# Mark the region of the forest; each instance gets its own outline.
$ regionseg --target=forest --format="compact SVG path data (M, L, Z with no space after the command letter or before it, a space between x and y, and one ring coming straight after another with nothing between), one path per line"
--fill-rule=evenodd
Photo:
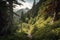
M23 7L23 4L18 2L17 0L0 0L0 40L60 40L60 0L40 0L36 3L37 0L33 0L33 4L31 9L28 8L24 9L20 9L19 11L15 12L13 11L16 6L17 5L12 5L15 4L16 4L20 6L22 5ZM24 3L27 1L23 0L19 0Z

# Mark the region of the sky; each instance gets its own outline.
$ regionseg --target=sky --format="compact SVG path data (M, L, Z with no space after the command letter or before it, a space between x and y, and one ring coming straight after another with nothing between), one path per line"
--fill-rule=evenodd
M24 5L19 5L15 4L13 4L17 6L14 8L13 8L15 12L21 9L29 8L30 10L32 8L34 0L25 0L25 2L23 2L19 0L18 1L18 2L23 4Z

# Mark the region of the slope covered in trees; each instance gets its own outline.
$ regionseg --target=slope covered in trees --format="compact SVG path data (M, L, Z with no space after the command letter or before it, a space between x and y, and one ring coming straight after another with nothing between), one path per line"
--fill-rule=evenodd
M26 18L22 19L22 25L23 29L22 27L23 31L27 32L28 34L29 36L29 34L34 37L31 38L34 40L59 40L60 38L59 34L60 36L60 24L59 26L60 22L60 9L59 11L60 7L59 8L60 1L58 0L40 0L38 4L37 2L37 4L33 6L31 10L27 12L28 13L23 16ZM24 27L28 27L29 28L24 28ZM24 29L25 29L26 30L24 30Z

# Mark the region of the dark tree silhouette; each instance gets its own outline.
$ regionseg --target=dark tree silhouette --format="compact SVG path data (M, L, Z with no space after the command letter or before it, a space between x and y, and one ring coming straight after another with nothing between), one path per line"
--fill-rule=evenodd
M11 27L13 27L13 17L14 13L13 10L13 3L20 5L22 4L20 3L18 3L17 0L0 0L0 35L4 35L7 34L7 30ZM20 0L23 1L25 0ZM7 3L8 1L8 5Z

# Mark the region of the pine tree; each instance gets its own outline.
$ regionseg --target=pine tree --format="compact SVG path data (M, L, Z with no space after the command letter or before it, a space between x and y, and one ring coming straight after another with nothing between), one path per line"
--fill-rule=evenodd
M13 9L13 3L15 3L21 5L21 3L18 3L17 0L0 0L0 35L4 35L7 34L8 29L10 29L10 27L13 27L13 14L14 16L13 12L14 14ZM22 0L20 1L25 1L23 0ZM8 5L7 3L8 1Z

